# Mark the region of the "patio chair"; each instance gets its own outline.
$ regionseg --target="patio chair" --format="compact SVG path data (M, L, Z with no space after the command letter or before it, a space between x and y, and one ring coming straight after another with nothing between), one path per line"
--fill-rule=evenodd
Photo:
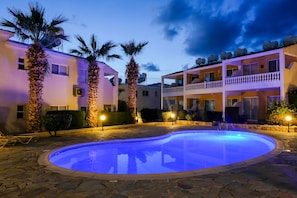
M0 148L2 148L8 143L9 139L5 138L0 138Z
M22 144L29 144L33 137L34 136L26 135L6 135L2 132L0 130L0 137L3 139L8 139L8 143L13 143L13 144L17 142L20 142Z

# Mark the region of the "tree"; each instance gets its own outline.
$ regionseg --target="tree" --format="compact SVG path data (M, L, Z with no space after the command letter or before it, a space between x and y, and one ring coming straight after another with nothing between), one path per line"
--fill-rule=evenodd
M97 106L98 94L99 72L100 68L98 67L97 60L100 57L104 57L107 59L120 58L120 56L116 54L109 54L110 50L117 46L111 41L104 43L100 48L96 48L98 47L94 34L91 37L91 41L90 46L88 46L82 37L78 35L76 37L80 44L80 46L76 49L71 49L70 52L71 53L75 54L81 57L85 57L88 62L88 108L87 123L89 127L96 127L98 124L98 111Z
M139 65L135 62L134 57L136 55L140 53L144 46L148 44L148 42L142 42L136 45L134 41L130 41L130 42L125 44L121 44L121 46L125 54L130 57L130 61L129 62L126 66L126 73L128 84L128 107L132 114L132 117L135 118L136 116L136 104L137 100L136 98L137 86L139 70Z
M46 73L49 71L47 56L44 50L44 47L55 47L47 41L63 39L61 40L67 40L67 36L59 33L63 30L59 25L68 20L61 16L53 18L50 23L47 23L45 16L45 10L37 4L29 4L30 12L28 13L24 13L20 10L16 9L8 9L8 11L13 17L12 21L5 19L1 22L1 25L10 28L14 29L17 36L23 41L29 40L33 43L29 46L26 52L28 74L29 86L29 94L28 115L27 126L26 128L27 132L36 132L41 130L42 102L42 98L43 84Z

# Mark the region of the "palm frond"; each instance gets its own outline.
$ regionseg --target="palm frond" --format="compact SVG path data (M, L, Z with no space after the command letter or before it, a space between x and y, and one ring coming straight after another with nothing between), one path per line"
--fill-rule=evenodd
M116 43L115 45L112 41L109 41L107 42L101 46L101 47L98 52L98 56L107 57L109 53L109 52L112 48L116 47Z
M121 56L116 54L111 54L113 55L108 55L107 58L108 60L116 58L117 59L121 59L122 57Z
M125 44L121 44L121 46L123 50L126 55L133 56L139 54L142 50L144 46L148 44L148 42L142 42L136 45L135 42L136 41L131 40L133 41L129 41L131 42Z
M88 48L87 44L86 43L83 38L79 35L77 35L76 38L80 43L83 48Z
M73 54L75 54L79 56L83 56L83 53L80 51L76 49L70 49L69 52Z
M50 43L55 43L61 40L67 40L67 36L63 35L55 35L62 27L56 27L67 20L61 16L56 17L48 24L45 18L45 9L36 2L29 4L29 13L24 13L18 9L8 9L8 11L13 17L13 21L5 20L0 24L6 27L13 28L16 34L23 40L31 39L35 43L42 43L43 46L50 46Z
M91 44L92 50L94 53L97 49L97 44L94 33L91 37Z

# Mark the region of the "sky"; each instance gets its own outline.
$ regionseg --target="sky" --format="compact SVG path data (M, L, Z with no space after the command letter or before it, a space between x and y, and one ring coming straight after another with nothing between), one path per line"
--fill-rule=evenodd
M54 17L61 15L69 20L62 25L65 35L69 35L69 42L64 41L58 50L68 53L70 49L77 49L79 43L75 40L75 35L81 35L88 44L93 33L100 45L112 40L115 44L125 44L133 40L137 43L148 42L140 54L136 55L135 59L140 67L140 73L147 73L147 79L143 84L149 84L161 82L161 76L194 67L197 58L207 58L211 55L218 55L226 51L234 52L238 48L245 48L250 52L261 51L263 43L267 41L276 41L280 43L287 36L297 36L297 0L291 0L107 0L38 0L39 4L45 8L45 15L49 23ZM12 17L8 12L7 8L18 9L28 13L29 4L37 1L17 0L0 0L0 20L7 19L12 21ZM120 60L108 60L100 59L119 72L119 78L125 79L125 72L129 57L125 56L120 46L119 46L110 52L123 56ZM1 25L0 29L7 29Z

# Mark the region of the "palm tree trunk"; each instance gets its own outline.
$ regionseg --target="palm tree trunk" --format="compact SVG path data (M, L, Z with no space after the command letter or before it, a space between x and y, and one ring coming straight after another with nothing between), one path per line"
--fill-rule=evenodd
M29 91L29 97L28 114L27 127L26 131L29 132L36 132L41 131L41 127L42 105L42 97L43 83L45 75L48 69L48 64L46 55L41 45L37 43L36 43L29 47L27 53L26 51L26 55L28 59L28 69Z
M98 125L98 110L97 106L98 94L99 72L99 68L96 62L91 62L88 68L88 106L89 104L88 110L87 123L89 127L97 127Z
M139 71L139 67L137 63L135 61L133 57L131 57L129 64L128 63L126 71L128 83L128 106L131 112L133 118L136 118L136 108L137 100L136 96L137 90L137 84Z

